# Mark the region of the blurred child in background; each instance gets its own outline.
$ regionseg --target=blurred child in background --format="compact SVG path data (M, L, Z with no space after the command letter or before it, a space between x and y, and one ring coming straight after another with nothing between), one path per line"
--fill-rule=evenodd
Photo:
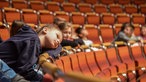
M93 44L93 42L87 38L88 34L88 31L84 28L80 28L80 27L76 29L75 32L76 32L78 37L83 41L83 42L82 46L83 44L89 46L92 44Z
M63 34L63 39L61 43L62 46L66 46L77 47L79 46L78 40L72 38L72 30L73 32L72 28L72 24L68 22L63 22L65 23L60 23L58 26L62 32Z
M143 27L142 25L141 32L141 36L140 37L144 40L146 40L146 25L144 25Z
M114 42L117 41L122 41L126 42L131 41L139 41L139 39L136 35L135 37L134 30L134 26L133 25L128 23L124 23L121 28L121 29L118 34L114 41Z

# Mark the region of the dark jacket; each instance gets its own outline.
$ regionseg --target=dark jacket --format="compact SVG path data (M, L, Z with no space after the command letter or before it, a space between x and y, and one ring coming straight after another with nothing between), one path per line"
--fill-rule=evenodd
M0 43L4 42L3 41L0 37Z
M48 53L53 59L57 59L58 58L60 53L62 50L62 46L60 44L57 48L53 49L52 48L48 49L43 49L43 51Z
M68 40L62 40L61 44L62 46L66 46L77 47L78 45L78 43L74 41Z
M32 81L38 81L42 80L42 75L40 75L36 72L34 71L33 66L37 63L39 55L41 52L41 50L40 41L36 32L31 29L32 28L26 25L25 25L21 28L20 28L17 34L11 37L11 38L4 42L0 44L0 59L1 59L7 63L10 67L14 69L15 72L21 75L26 79Z

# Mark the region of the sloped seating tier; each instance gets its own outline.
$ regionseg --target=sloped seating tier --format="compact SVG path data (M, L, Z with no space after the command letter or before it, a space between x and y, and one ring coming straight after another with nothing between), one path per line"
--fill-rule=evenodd
M55 61L56 65L65 72L69 72L71 71L83 73L85 75L97 77L104 78L112 79L115 78L120 78L123 82L126 78L128 80L126 81L136 80L139 76L143 75L144 72L145 70L141 70L146 67L145 63L146 59L145 60L146 45L143 46L128 46L114 47L105 49L97 50L99 51L81 52L77 53L68 55L66 56L61 57ZM61 61L61 65L60 63ZM144 71L142 72L140 71Z

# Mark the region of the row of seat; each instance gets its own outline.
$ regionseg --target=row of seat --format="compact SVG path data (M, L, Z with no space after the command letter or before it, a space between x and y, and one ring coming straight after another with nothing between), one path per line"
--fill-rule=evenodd
M98 26L89 24L85 24L82 28L86 28L89 34L87 37L95 43L97 43L101 44L107 42L112 42L118 33L122 26L122 24L114 24L113 26L108 24L99 24ZM139 24L133 24L135 28L134 32L136 36L140 36L141 25ZM9 31L7 32L2 32L0 33L3 40L5 40L9 38ZM4 26L1 22L1 28L0 26L1 31L3 29L7 30L7 28L6 28L7 26ZM29 24L34 30L36 29L36 25L34 24ZM73 25L74 30L75 29L81 26L79 25ZM12 23L11 21L10 23ZM11 28L11 25L10 26Z
M136 4L136 5L140 5L140 4L146 3L146 1L145 0L109 0L107 1L107 0L91 0L89 1L89 0L23 0L23 1L26 1L27 2L28 1L29 2L29 1L42 1L42 2L46 2L49 1L51 2L54 1L54 2L64 3L64 2L71 2L72 3L78 4L78 3L89 3L90 4L102 3L102 4L106 4L107 6L108 4L112 4L112 3L118 3L118 4L122 4L123 5L123 4ZM2 0L2 1L9 1L10 2L20 1L20 0ZM22 0L21 0L22 1Z
M53 23L54 18L57 17L61 17L67 19L65 20L74 24L84 25L85 24L92 24L96 25L103 24L108 24L112 25L116 23L123 23L127 22L131 23L144 25L146 21L146 16L143 14L139 14L135 13L130 15L129 14L121 13L116 14L110 13L104 13L100 14L94 13L87 13L85 14L80 12L76 12L68 13L63 11L59 11L53 12L55 13L45 10L41 10L37 12L37 11L30 9L23 9L21 10L13 8L3 8L5 9L1 9L0 14L0 22L4 22L4 23L6 22L10 23L8 22L13 22L13 20L21 20L25 22L26 23L30 23L38 25L39 24Z
M55 61L56 65L66 73L71 71L80 72L84 74L85 75L89 76L93 76L103 78L109 78L113 77L120 76L121 72L126 78L126 79L130 79L129 80L128 82L131 80L136 80L137 75L138 76L142 74L143 73L142 70L139 69L145 67L146 67L146 63L145 65L146 59L145 60L146 54L146 46L123 46L114 48L116 47L96 51L88 52L80 52L75 54L71 54L67 56L60 57L59 59ZM127 81L122 81L125 82ZM138 69L136 68L140 68ZM135 79L133 79L134 77ZM123 80L125 80L124 78ZM139 71L136 71L137 70Z
M7 6L5 2L0 2L3 4L0 7L1 8L6 7L10 7L20 9L27 9L31 8L29 9L40 10L46 10L44 9L51 11L56 12L54 11L59 11L74 12L79 11L84 13L87 12L92 12L101 13L105 12L118 13L123 13L125 12L130 14L133 13L141 13L146 14L146 4L144 4L144 3L138 6L133 4L122 5L118 4L111 4L107 6L108 5L100 4L96 4L92 5L87 3L80 3L76 4L72 3L63 3L59 4L58 2L47 2L35 1L31 1L28 3L24 0L13 0L12 2L8 2L12 4L11 5L7 4Z

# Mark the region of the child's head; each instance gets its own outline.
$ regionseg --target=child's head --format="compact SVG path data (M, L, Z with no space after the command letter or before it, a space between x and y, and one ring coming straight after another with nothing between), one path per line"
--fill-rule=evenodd
M124 32L127 36L131 36L133 34L134 30L134 26L133 25L128 23L124 23L120 31Z
M55 25L51 24L49 24L44 26L38 31L38 35L40 39L41 45L43 48L57 48L61 42L62 40L62 33L59 28Z
M71 23L67 22L63 22L65 23L60 23L58 26L62 32L63 34L63 39L67 40L71 39L72 35L72 27Z
M11 36L15 35L18 31L24 24L25 23L19 20L15 20L12 22L12 26L10 32L10 36Z
M145 25L143 26L142 26L141 30L141 34L142 36L146 36L146 25Z
M78 28L74 31L77 33L78 37L82 38L87 36L88 35L88 31L86 29L82 28L78 27L80 28Z

